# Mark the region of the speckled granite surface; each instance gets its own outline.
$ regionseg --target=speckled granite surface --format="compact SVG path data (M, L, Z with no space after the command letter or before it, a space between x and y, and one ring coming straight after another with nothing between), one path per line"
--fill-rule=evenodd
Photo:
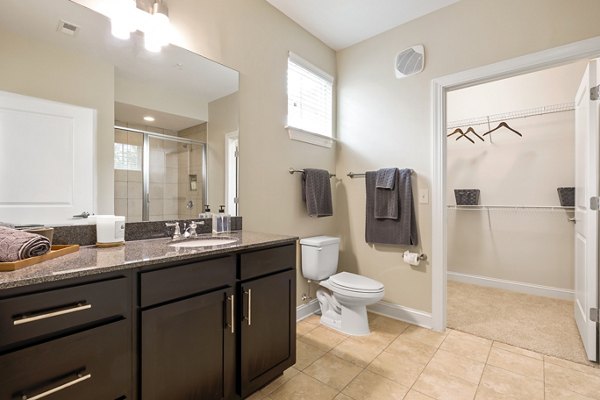
M294 243L297 237L244 231L238 231L219 235L199 235L198 239L212 237L228 237L238 239L235 243L225 245L208 247L184 248L169 246L173 241L164 238L158 239L131 241L120 247L100 249L94 246L81 247L78 252L18 270L9 272L0 272L0 290L91 275L119 270L137 268L168 262L189 260L205 256L224 254L241 250L256 249L279 244Z

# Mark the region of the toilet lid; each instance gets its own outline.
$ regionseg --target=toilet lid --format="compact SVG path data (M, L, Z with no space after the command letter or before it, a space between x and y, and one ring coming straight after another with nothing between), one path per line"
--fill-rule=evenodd
M341 272L330 277L329 280L332 285L345 289L360 292L367 292L369 293L380 292L384 290L384 285L378 281L356 274L345 272Z

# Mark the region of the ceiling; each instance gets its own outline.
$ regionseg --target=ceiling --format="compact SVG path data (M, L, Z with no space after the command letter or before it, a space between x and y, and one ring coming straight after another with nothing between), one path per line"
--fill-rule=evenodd
M318 0L266 0L271 4L334 50L340 50L391 29L397 26L457 2L457 0Z
M145 108L125 103L115 102L115 120L120 122L135 123L139 125L149 126L178 132L182 130L206 122L195 119L169 113ZM146 121L142 118L146 116L151 116L156 119L153 121Z

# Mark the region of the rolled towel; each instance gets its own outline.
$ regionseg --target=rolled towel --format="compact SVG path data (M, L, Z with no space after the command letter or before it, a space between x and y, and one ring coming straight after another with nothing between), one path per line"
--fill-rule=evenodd
M42 255L50 251L51 246L49 240L43 236L22 231L0 226L0 262L12 262L28 258Z

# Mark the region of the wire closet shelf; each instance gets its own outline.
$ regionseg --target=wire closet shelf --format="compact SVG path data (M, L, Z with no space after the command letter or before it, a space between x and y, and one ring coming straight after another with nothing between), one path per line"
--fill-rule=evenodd
M572 111L575 109L574 103L564 103L562 104L558 104L511 112L496 114L474 118L452 121L447 123L447 129L453 129L471 126L488 124L510 120L530 117L548 114Z
M512 210L516 211L521 210L528 210L551 211L555 211L560 210L571 211L575 209L575 207L569 206L550 206L528 205L450 205L446 206L450 209L461 210L475 211L504 210Z

